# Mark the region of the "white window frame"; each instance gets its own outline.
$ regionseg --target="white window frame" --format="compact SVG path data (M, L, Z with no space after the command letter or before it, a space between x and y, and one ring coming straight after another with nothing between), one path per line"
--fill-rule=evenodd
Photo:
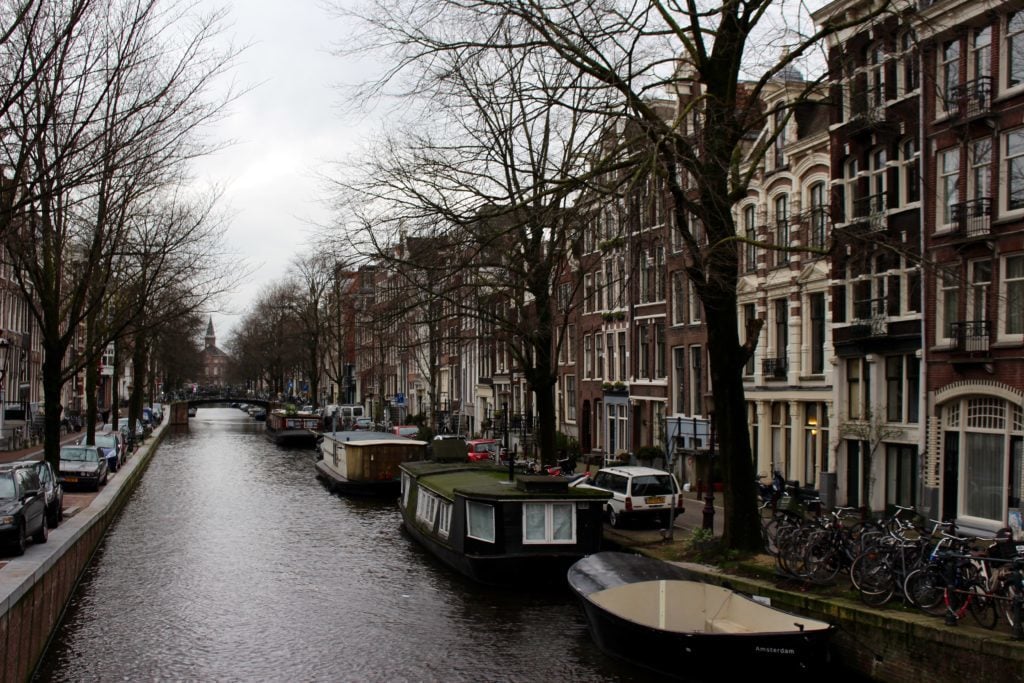
M1010 91L1024 88L1024 10L1006 14L1002 32L1003 40L1001 52L1001 70L1005 75L1005 90ZM1017 82L1011 82L1013 64L1010 62L1014 41L1021 45L1021 63L1019 67L1019 78ZM1010 26L1015 21L1016 25Z
M401 475L402 508L406 508L408 504L409 493L411 488L412 480L411 476L407 473L403 471Z
M450 530L453 504L446 500L441 500L439 504L439 515L438 534L443 538L448 538L450 534Z
M436 519L439 501L439 497L434 493L420 486L417 497L416 519L428 525L432 528Z
M990 257L975 259L968 262L968 287L965 316L965 321L985 321L990 320L989 307L990 290L992 283L994 260ZM982 266L986 262L988 266L987 279L979 279L985 275Z
M972 140L969 145L969 156L968 163L970 167L970 172L968 178L968 198L974 200L992 197L991 186L992 141L990 137L983 137Z
M565 375L565 398L566 404L565 408L566 422L576 422L576 375Z
M495 543L496 538L495 515L495 510L493 505L489 505L475 501L466 500L466 536L469 538L490 543ZM489 513L491 538L487 538L473 534L472 517L470 511L473 506L478 506L481 508L486 508Z
M937 303L936 308L936 328L935 333L937 341L951 343L955 340L946 333L950 327L950 323L961 321L959 315L960 294L961 286L959 272L943 269L936 276ZM950 302L955 305L956 310L947 312L947 306ZM948 321L947 316L956 316ZM952 303L949 298L953 298Z
M522 545L567 545L576 543L577 532L575 502L563 502L535 502L523 503L522 510ZM543 507L545 518L545 537L541 539L527 539L527 513L530 508ZM554 539L554 511L556 507L568 508L571 513L571 540Z
M997 319L1001 324L997 325L996 337L1001 341L1019 343L1024 342L1024 319L1021 324L1021 331L1017 333L1011 333L1007 331L1009 320L1008 314L1010 302L1010 287L1011 283L1020 288L1019 298L1016 303L1024 307L1024 277L1010 279L1009 273L1009 262L1012 258L1016 264L1017 260L1024 261L1024 252L1001 255L999 263L999 272L1000 288L998 300L998 312ZM1024 313L1017 312L1023 319Z
M943 231L950 231L955 227L953 221L954 206L959 203L960 150L959 146L946 149L937 152L937 161L936 216L937 229Z
M961 84L959 73L962 54L960 37L941 43L937 59L938 72L936 82L937 87L936 108L937 116L941 117L950 114L956 104L950 91Z
M1000 176L1000 191L1002 206L1001 213L1017 215L1024 212L1024 127L1005 131L1001 139L1001 154L1003 163ZM1015 161L1017 165L1019 181L1017 185L1018 194L1020 198L1018 206L1012 207L1010 203L1013 187L1011 170ZM1011 149L1011 140L1015 143L1015 147Z

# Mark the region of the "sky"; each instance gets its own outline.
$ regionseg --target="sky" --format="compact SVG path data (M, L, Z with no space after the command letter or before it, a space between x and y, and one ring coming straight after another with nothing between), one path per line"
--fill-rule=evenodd
M214 140L232 140L232 145L198 162L194 169L199 185L212 184L224 188L222 208L230 219L224 247L233 255L232 262L244 261L252 273L213 315L218 345L222 347L236 324L264 286L286 275L291 260L305 250L314 225L327 223L331 217L323 202L323 186L316 174L355 151L374 126L366 119L346 118L340 107L345 93L337 85L359 79L358 65L329 53L330 47L346 39L346 26L328 15L315 0L202 0L208 8L225 7L229 12L220 40L246 46L230 75L242 86L252 88L231 105L226 118L207 132Z

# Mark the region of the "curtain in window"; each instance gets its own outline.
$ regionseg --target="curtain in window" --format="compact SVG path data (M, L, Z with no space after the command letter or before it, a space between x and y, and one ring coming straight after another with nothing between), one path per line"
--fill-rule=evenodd
M573 526L574 504L554 504L552 507L552 523L553 531L552 540L557 542L560 541L569 542L573 541Z
M546 524L545 504L524 504L524 541L546 541L546 532L545 528Z
M494 543L495 535L493 512L493 506L485 505L479 503L467 502L468 529L468 535L474 538Z
M1002 498L1005 487L1003 474L1005 439L1004 435L967 432L966 437L966 451L964 455L966 488L965 494L965 510L967 515L986 519L1003 520Z

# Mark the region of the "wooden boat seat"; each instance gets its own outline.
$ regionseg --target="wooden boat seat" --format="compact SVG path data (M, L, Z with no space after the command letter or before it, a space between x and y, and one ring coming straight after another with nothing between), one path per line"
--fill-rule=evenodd
M706 632L713 633L749 633L750 629L740 624L730 620L718 618L720 619L708 620L706 627Z

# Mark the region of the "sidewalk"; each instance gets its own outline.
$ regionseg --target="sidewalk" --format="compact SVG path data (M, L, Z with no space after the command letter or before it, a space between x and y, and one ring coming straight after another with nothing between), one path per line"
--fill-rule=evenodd
M44 452L42 444L20 450L0 451L0 464L23 460L41 460ZM62 434L60 444L65 445L75 443L86 435L86 431L84 428L79 432L73 431L67 434ZM102 425L97 422L97 432Z

